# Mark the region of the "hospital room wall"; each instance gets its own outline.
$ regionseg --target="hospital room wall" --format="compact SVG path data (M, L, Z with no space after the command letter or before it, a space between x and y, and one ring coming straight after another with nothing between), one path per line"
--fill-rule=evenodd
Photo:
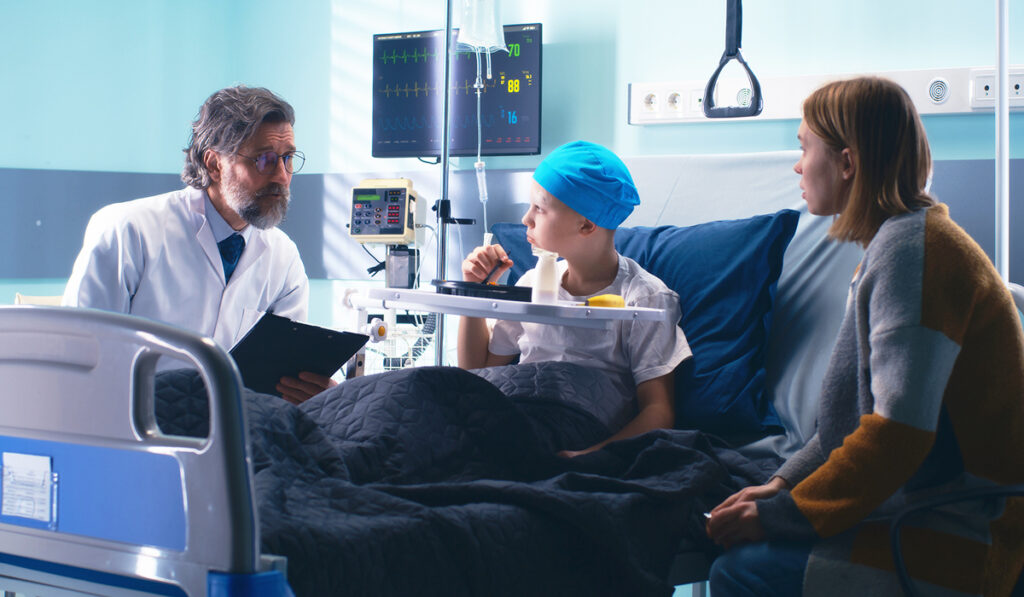
M439 168L410 159L383 160L370 158L371 34L442 27L444 3L439 0L309 0L282 5L271 1L135 0L41 0L30 3L0 0L0 51L17 59L0 62L0 108L5 114L5 143L0 144L0 195L5 207L4 254L19 254L28 271L68 272L88 214L100 204L175 187L189 125L199 104L212 90L239 82L269 86L297 107L296 137L309 157L286 228L298 241L314 278L362 272L361 251L352 266L340 270L331 263L352 258L342 225L349 185L365 175L410 176L430 202L438 193ZM607 144L624 156L795 149L796 121L728 122L639 127L626 124L627 84L636 80L705 79L716 64L724 43L725 3L597 0L525 0L503 3L502 21L544 23L543 152L580 137ZM867 0L852 4L763 0L744 3L743 51L760 77L985 65L994 63L994 3L967 3L956 0ZM979 188L977 220L984 221L991 204L980 190L990 183L995 129L992 115L927 116L925 120L939 168L955 167L966 190ZM522 198L501 191L502 183L537 164L542 156L490 157L491 209L497 214L515 214ZM453 208L471 218L480 212L471 186L459 183L473 160L455 159ZM1011 117L1012 156L1024 158L1024 113ZM1011 31L1020 30L1024 0L1010 0ZM59 267L31 267L46 255L64 264ZM1024 47L1011 47L1010 62L1024 64ZM58 249L44 249L43 242L58 236Z
M305 0L282 5L268 0L210 2L202 0L38 0L34 2L0 0L0 47L9 58L0 63L0 107L8 116L4 143L0 145L0 168L177 173L190 121L203 99L214 89L239 82L269 86L291 101L298 112L297 135L309 157L307 173L427 169L414 160L375 160L369 157L371 66L371 35L382 32L438 28L444 25L442 0ZM612 146L623 155L760 151L794 147L795 121L708 123L639 127L626 124L627 84L640 80L705 80L717 64L724 45L725 2L582 0L505 0L502 21L544 23L544 151L581 136ZM757 1L744 3L743 52L760 77L992 65L995 57L995 3L952 0L870 0L843 4L790 0ZM992 115L930 116L926 118L937 159L991 158L993 154ZM540 158L494 158L490 168L532 168ZM1013 157L1024 157L1024 118L1013 117ZM1024 22L1024 0L1010 0L1010 31L1020 31ZM1024 65L1024 45L1011 46L1010 62Z
M623 155L765 151L795 148L796 121L713 122L639 127L627 124L627 86L633 81L706 80L716 67L724 47L725 3L648 0L639 3L614 0L533 0L502 4L504 23L540 22L544 24L543 151L581 137L610 146ZM966 3L953 0L867 0L855 3L825 3L800 0L744 2L743 52L760 78L993 65L995 60L995 3ZM331 139L331 171L370 171L399 168L415 171L424 168L412 160L373 160L362 145L350 146L351 134L362 140L370 137L369 98L360 90L370 88L370 34L442 27L441 15L430 10L409 11L414 2L393 0L366 5L352 0L340 0L335 17L341 32L331 42L344 46L352 62L339 68L359 82L356 92L332 90L334 117L345 124L343 136ZM927 125L937 160L991 158L994 154L994 118L990 115L928 116ZM532 168L540 159L519 157L489 159L488 168ZM1024 156L1024 117L1013 118L1013 157ZM1010 0L1012 32L1024 22L1024 0ZM1024 47L1017 43L1011 49L1011 63L1024 64ZM459 167L472 168L468 158Z
M544 24L543 152L580 137L602 143L627 156L768 151L796 148L797 120L714 122L635 127L627 123L627 89L630 82L668 80L706 80L718 62L724 46L725 3L650 1L632 3L609 0L504 2L502 16L505 23L540 21ZM873 0L843 4L785 0L744 2L743 52L761 78L993 65L995 61L995 3L965 3L948 0ZM363 89L371 89L370 34L441 27L441 15L412 1L392 0L368 6L350 1L335 3L333 43L345 50L334 54L348 59L331 65L335 77L361 82L355 88L332 88L331 169L335 187L345 191L362 177L403 175L412 178L423 196L437 197L439 168L408 159L372 159L366 150L371 128L370 100ZM994 114L926 115L925 123L937 162L935 191L991 256L994 250L993 164L995 131ZM523 188L514 172L534 168L542 156L486 158L490 184L489 221L519 216L525 196L507 190ZM481 220L482 211L471 182L450 193L456 215ZM1024 113L1014 113L1011 120L1011 155L1016 158L1013 173L1024 171ZM452 231L448 272L458 272L458 232L468 248L482 231L479 225ZM1013 245L1011 279L1024 282L1024 242ZM1020 30L1024 0L1011 0L1011 31ZM1024 199L1017 191L1012 229L1024 227ZM455 178L472 170L473 158L452 159ZM335 238L335 254L351 254L343 233ZM1013 64L1024 64L1024 47L1013 45L1010 57ZM333 210L344 212L344 195ZM324 254L329 271L335 260Z

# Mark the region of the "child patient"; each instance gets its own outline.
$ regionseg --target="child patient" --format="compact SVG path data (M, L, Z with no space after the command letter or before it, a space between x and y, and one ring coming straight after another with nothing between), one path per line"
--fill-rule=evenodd
M484 318L461 317L458 347L459 366L463 368L478 368L510 364L518 354L521 362L566 361L606 371L625 396L636 395L637 415L608 439L582 450L561 452L565 456L575 456L602 448L605 444L659 428L670 428L674 425L673 372L676 366L691 355L685 336L677 324L680 318L678 295L630 259L617 253L614 244L614 231L639 203L637 191L625 164L609 150L597 144L579 141L558 147L534 170L529 207L522 221L527 228L527 239L533 246L557 253L563 260L558 261L559 300L580 302L600 294L621 294L627 306L668 309L670 321L616 321L609 330L499 320L490 331ZM478 247L462 262L463 280L482 283L495 266L501 264L493 279L514 265L500 245ZM536 270L528 270L517 285L532 286Z

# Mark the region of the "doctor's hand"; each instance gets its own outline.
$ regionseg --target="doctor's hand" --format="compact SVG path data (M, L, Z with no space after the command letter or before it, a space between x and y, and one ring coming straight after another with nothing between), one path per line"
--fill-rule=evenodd
M285 400L294 404L300 404L315 395L331 387L337 386L337 382L328 377L310 372L300 372L298 378L282 377L275 389L280 393Z
M732 495L711 511L706 526L707 535L716 543L728 549L739 544L759 541L765 539L765 533L759 517L756 500L772 497L781 490L789 487L788 483L780 477L773 477L768 483L758 486L748 487Z
M476 247L462 263L463 280L469 282L485 283L489 280L496 280L514 264L508 256L504 248L496 244Z

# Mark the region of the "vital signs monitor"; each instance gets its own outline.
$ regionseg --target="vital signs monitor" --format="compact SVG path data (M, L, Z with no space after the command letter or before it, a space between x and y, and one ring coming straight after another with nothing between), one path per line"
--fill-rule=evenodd
M374 35L373 46L372 145L372 157L434 157L441 156L443 85L444 30L425 31ZM484 80L480 118L482 155L520 155L539 154L541 146L541 96L542 28L540 23L503 26L508 53L500 51L491 54L493 78ZM453 53L449 89L451 99L449 156L477 155L477 110L474 83L476 76L476 58L473 52L460 50Z

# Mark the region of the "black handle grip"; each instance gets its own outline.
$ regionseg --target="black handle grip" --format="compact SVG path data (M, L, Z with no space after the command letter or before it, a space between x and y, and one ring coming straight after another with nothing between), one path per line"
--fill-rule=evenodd
M727 56L736 56L739 52L741 46L742 24L742 13L741 0L728 0L727 11L726 38L726 48L725 52Z
M718 67L710 78L705 90L703 102L703 112L707 118L732 118L757 116L763 110L763 101L759 82L743 58L740 50L742 30L742 13L741 0L728 0L727 9L726 38L726 46ZM720 75L724 67L733 59L737 60L745 70L751 85L751 97L749 106L743 106L715 107L714 92Z
M711 77L705 89L703 104L703 112L707 118L732 118L757 116L763 110L763 99L759 82L743 58L741 53L737 50L735 54L731 56L727 52L723 55L719 65ZM715 107L714 92L720 75L724 66L734 59L745 69L751 85L751 97L749 106Z

